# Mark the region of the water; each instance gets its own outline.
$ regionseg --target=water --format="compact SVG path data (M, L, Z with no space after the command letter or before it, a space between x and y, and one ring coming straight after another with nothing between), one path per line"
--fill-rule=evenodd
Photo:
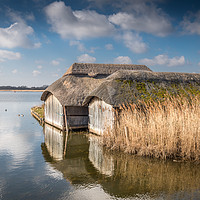
M200 166L188 163L177 163L170 161L165 162L157 160L132 156L117 152L112 153L103 148L99 142L100 138L91 134L83 133L73 133L65 134L48 125L41 127L37 121L30 115L30 107L41 104L40 99L41 93L33 92L0 92L0 199L4 200L43 199L76 200L131 199L139 200L144 199L200 199Z

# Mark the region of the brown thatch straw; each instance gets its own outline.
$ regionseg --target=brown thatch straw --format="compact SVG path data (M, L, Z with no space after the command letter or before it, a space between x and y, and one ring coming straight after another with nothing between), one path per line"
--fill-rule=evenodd
M105 81L106 77L107 77L113 73L121 69L132 70L147 70L151 71L149 68L143 65L134 65L106 64L102 64L82 63L74 63L67 71L64 75L64 76L59 79L49 86L44 92L41 97L41 101L45 101L49 94L53 94L59 101L63 106L82 106L83 101L86 96L96 88L103 82Z
M115 107L119 107L121 104L132 103L136 103L140 100L146 100L144 101L155 100L162 100L167 95L171 95L176 96L181 94L185 96L200 94L200 74L179 73L169 72L158 72L144 71L124 70L120 70L109 76L94 90L86 97L83 103L84 105L89 104L92 98L96 97Z
M112 74L117 71L120 70L140 70L151 71L148 67L144 65L126 64L106 64L88 63L74 63L67 71L64 75L64 76L69 74L73 74L75 75L79 74L89 75L91 74L92 76L98 74L104 75L108 75Z

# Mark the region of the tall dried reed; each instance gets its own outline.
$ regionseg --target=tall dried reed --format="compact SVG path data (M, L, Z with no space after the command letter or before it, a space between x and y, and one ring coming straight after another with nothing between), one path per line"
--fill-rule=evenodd
M116 112L117 120L115 127L115 129L104 134L104 141L105 145L115 149L119 149L129 153L132 153L140 155L160 158L164 159L169 158L187 160L200 160L200 97L198 96L187 98L189 97L167 97L164 101L150 102L140 102L137 104L122 105L119 112Z

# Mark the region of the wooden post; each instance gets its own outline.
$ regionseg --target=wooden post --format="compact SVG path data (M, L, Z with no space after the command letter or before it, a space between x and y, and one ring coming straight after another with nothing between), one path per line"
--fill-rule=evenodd
M66 109L64 105L64 113L65 127L65 131L69 132L68 131L69 129L68 128L68 124L67 120Z
M64 114L65 128L65 132L66 136L65 134L65 140L64 153L64 159L66 154L67 148L68 134L68 131L69 133L67 118L66 109L64 105L64 110L63 108Z
M67 132L66 130L65 135L66 133L65 138L64 151L64 157L65 159L67 149L68 135L68 130Z

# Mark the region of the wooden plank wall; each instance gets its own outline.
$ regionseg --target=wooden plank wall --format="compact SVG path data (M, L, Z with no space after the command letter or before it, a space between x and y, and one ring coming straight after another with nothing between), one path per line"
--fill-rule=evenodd
M51 94L46 100L45 103L45 122L46 122L54 126L60 128L58 129L63 129L64 123L63 108L59 101L58 101L56 97Z
M88 127L88 107L74 106L67 106L65 110L66 110L67 116L67 120L69 128L70 129L89 128Z
M103 131L111 130L114 126L114 111L112 106L106 103L98 98L94 97L96 98L93 98L89 105L89 131L90 131L99 135L101 135L105 132Z

